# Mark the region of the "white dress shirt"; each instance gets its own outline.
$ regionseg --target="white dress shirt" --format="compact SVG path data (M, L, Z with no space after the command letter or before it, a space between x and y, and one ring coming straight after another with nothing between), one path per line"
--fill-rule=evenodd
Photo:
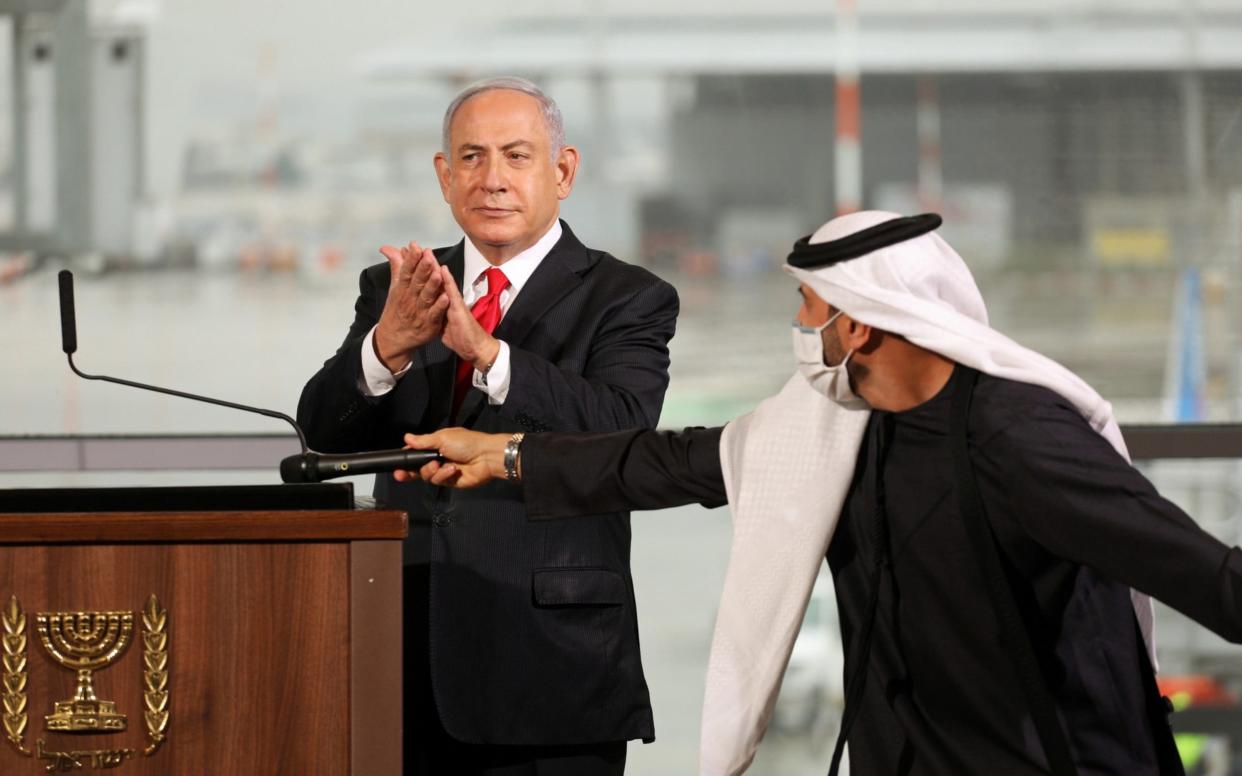
M557 219L545 235L533 245L500 265L510 284L500 294L502 319L535 270L563 234L560 223ZM376 353L373 342L375 327L364 338L361 351L363 374L359 382L359 389L368 396L381 396L391 391L411 367L412 361L395 374L386 368ZM490 405L501 405L507 397L510 383L510 356L508 344L501 340L497 356L485 378L476 368L472 376L472 386L487 393ZM461 292L468 308L479 298L487 293L486 270L492 266L467 236L464 241L464 287Z

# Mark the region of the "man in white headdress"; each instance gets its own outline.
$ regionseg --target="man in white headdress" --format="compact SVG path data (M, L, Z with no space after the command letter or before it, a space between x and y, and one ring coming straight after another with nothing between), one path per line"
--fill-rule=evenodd
M1162 774L1182 772L1153 672L1150 599L1159 598L1232 642L1242 641L1242 552L1208 536L1131 466L1109 404L1071 372L989 328L984 303L964 262L935 232L940 217L863 212L837 218L796 244L785 269L799 282L803 301L792 336L801 374L751 413L721 428L586 435L482 435L450 429L406 442L440 450L446 461L406 475L467 488L489 479L520 480L531 519L557 518L623 508L658 508L685 503L730 504L734 514L733 544L708 669L700 758L702 774L733 774L746 770L765 729L818 566L826 556L834 577L846 650L846 707L830 770L835 773L848 742L852 774Z

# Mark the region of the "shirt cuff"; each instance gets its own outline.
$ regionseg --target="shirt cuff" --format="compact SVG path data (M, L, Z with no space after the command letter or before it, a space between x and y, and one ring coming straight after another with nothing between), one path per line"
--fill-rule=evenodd
M501 405L506 400L510 384L510 352L507 343L499 340L499 350L496 358L485 376L476 369L472 376L472 383L474 387L485 392L491 405Z
M358 381L358 388L365 395L373 397L383 396L391 391L399 380L408 372L412 365L412 361L396 373L391 372L381 361L375 351L373 339L376 327L373 327L364 338L361 348L362 373Z

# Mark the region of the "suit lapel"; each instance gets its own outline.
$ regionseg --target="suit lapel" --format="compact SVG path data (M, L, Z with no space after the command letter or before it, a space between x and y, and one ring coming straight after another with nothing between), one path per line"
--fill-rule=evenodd
M590 252L581 244L565 222L561 220L562 234L560 239L539 265L521 290L494 333L496 337L514 345L519 345L546 312L581 283L583 274L595 262Z
M448 267L456 282L459 289L463 288L464 262L464 239L455 245L436 252L436 256L442 265Z
M487 395L482 390L469 389L463 401L453 425L469 428L473 428L482 407L489 402Z

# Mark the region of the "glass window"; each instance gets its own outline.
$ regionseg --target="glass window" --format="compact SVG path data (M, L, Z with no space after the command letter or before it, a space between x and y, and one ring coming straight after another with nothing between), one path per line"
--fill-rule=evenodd
M650 269L676 285L682 303L661 426L721 425L776 391L793 372L788 326L798 307L794 284L779 268L794 241L848 206L944 214L943 235L970 264L996 329L1068 366L1110 399L1121 422L1240 422L1242 409L1242 10L1236 0L940 2L693 2L359 3L159 3L148 0L69 1L55 13L0 5L0 435L283 433L276 420L75 378L60 351L56 271L76 272L78 365L83 369L294 413L301 387L346 337L362 271L386 244L451 245L462 238L433 173L443 111L457 90L476 78L512 73L533 79L558 101L584 163L562 213L583 242ZM634 569L659 742L629 750L634 773L688 773L695 769L703 673L730 537L727 512L690 508L634 518ZM823 585L813 598L775 723L752 773L823 773L841 703L834 601ZM1225 542L1239 543L1239 472L1234 462L1148 464L1156 483ZM1166 667L1239 687L1227 666L1237 652L1162 610ZM0 487L64 484L273 481L268 473L0 473Z

